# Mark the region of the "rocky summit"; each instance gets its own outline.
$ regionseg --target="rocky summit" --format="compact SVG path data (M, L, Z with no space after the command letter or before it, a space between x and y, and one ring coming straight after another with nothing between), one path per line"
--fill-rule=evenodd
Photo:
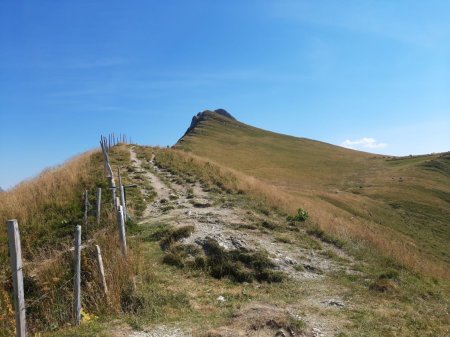
M213 111L209 110L205 110L202 112L200 112L193 116L192 119L191 123L189 127L185 133L185 135L192 131L200 122L206 120L209 114L215 113L232 120L236 120L229 112L224 109L217 109Z

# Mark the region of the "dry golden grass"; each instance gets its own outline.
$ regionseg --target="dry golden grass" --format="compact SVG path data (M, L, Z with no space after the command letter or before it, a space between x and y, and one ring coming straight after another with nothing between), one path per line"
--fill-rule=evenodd
M50 217L59 210L67 207L80 198L79 192L83 187L82 182L87 180L91 167L91 158L95 152L88 152L72 159L60 166L45 170L37 177L21 183L9 191L0 194L0 222L4 224L10 219L17 219L19 224L23 254L25 264L32 259L34 254L43 255L47 253L56 251L55 247L39 245L40 238L51 231L49 227ZM2 287L0 289L2 299L0 303L1 313L5 315L0 318L2 329L7 334L13 324L14 316L11 310L12 304L8 293L10 289L10 278L6 226L0 232L0 263L2 267L1 278ZM61 246L68 242L62 241ZM43 275L52 275L45 272Z
M75 157L63 164L54 168L50 168L45 170L36 177L32 179L24 181L9 191L0 195L2 218L13 215L21 222L26 222L39 210L43 202L50 200L65 205L76 189L74 187L84 180L89 169L89 163L91 155L96 152L92 151Z
M26 233L26 238L22 245L26 253L30 252L34 243L34 238L30 237L33 233L48 229L48 224L49 212L62 209L73 203L74 199L81 199L80 193L85 185L90 179L88 177L91 170L91 158L95 152L87 152L70 160L66 163L55 168L47 169L35 178L21 183L8 192L0 194L0 222L4 223L9 219L17 219L21 230ZM3 243L7 233L3 229L0 233L1 242ZM4 256L4 250L0 253Z
M89 189L91 206L95 204L95 192L97 187L102 187L103 191L102 219L100 225L96 224L94 212L89 212L88 226L82 226L82 240L87 246L82 252L82 306L85 311L92 314L116 313L122 310L124 292L132 293L132 285L131 278L138 263L138 256L131 248L127 261L122 257L117 240L116 220L106 179L103 175L103 161L100 151L90 151L74 158L60 166L46 170L35 178L24 182L7 192L0 194L0 220L4 223L9 219L17 219L19 223L24 263L24 282L27 311L27 321L29 333L44 331L62 326L72 321L73 282L72 277L73 254L70 250L75 226L83 223L83 191ZM11 301L11 274L9 266L6 225L0 233L0 283L0 336L9 336L13 333L14 325L13 305ZM95 253L94 244L101 246L109 292L108 300L103 296ZM129 152L125 147L117 146L111 152L112 164L125 166L130 163ZM123 180L127 180L125 171Z

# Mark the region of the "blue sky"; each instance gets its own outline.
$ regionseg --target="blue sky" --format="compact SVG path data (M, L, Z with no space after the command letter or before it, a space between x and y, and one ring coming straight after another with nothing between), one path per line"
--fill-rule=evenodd
M114 1L24 1L0 0L0 187L8 188L50 166L55 165L76 154L97 146L100 134L122 131L141 144L172 145L184 133L193 114L206 109L224 108L243 122L274 131L379 153L402 155L450 151L450 1L365 1L312 1L264 1L173 1Z

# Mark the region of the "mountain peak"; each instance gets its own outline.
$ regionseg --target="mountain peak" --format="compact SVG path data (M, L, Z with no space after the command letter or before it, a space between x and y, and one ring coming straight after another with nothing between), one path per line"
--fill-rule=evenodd
M205 120L210 116L214 116L214 114L216 114L229 119L236 121L236 120L229 112L224 109L217 109L212 111L210 110L205 110L202 112L200 112L193 116L191 123L189 127L185 133L185 135L192 131L200 122Z
M233 120L236 120L229 112L224 109L217 109L212 112L214 112L222 116L229 118Z

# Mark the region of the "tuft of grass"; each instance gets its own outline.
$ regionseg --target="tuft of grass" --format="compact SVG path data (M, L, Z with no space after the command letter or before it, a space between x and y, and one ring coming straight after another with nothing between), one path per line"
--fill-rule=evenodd
M187 225L189 226L183 226L181 227L168 229L164 234L161 239L161 246L165 249L167 249L171 245L176 242L184 238L186 238L190 236L193 231L194 233L195 227L191 225Z
M295 242L291 236L291 235L285 233L281 233L274 236L275 240L279 242L291 244Z
M219 278L227 277L236 282L249 282L256 280L261 282L265 281L270 283L275 282L281 282L284 278L283 273L272 270L276 265L268 258L267 252L261 251L253 252L249 252L238 250L227 251L219 245L217 241L212 239L207 239L204 243L204 248L207 258L206 263L207 271L215 278Z
M193 199L194 197L194 191L192 187L189 187L187 190L187 194L186 198L189 199Z
M391 292L396 291L400 282L399 273L395 270L389 270L379 275L377 279L372 283L370 284L369 288L372 290L380 292Z
M304 332L307 326L304 320L299 318L290 317L288 326L289 326L290 329L297 332L298 333Z
M277 227L276 225L269 221L265 220L263 221L262 221L261 225L266 228L272 230L276 229Z
M174 251L170 251L166 253L163 258L163 263L180 268L183 268L184 266L184 259L179 252Z
M311 228L313 229L308 229L307 232L308 234L316 237L322 241L333 245L339 248L343 247L345 243L337 238L334 237L329 234L326 233L322 230L318 228Z

